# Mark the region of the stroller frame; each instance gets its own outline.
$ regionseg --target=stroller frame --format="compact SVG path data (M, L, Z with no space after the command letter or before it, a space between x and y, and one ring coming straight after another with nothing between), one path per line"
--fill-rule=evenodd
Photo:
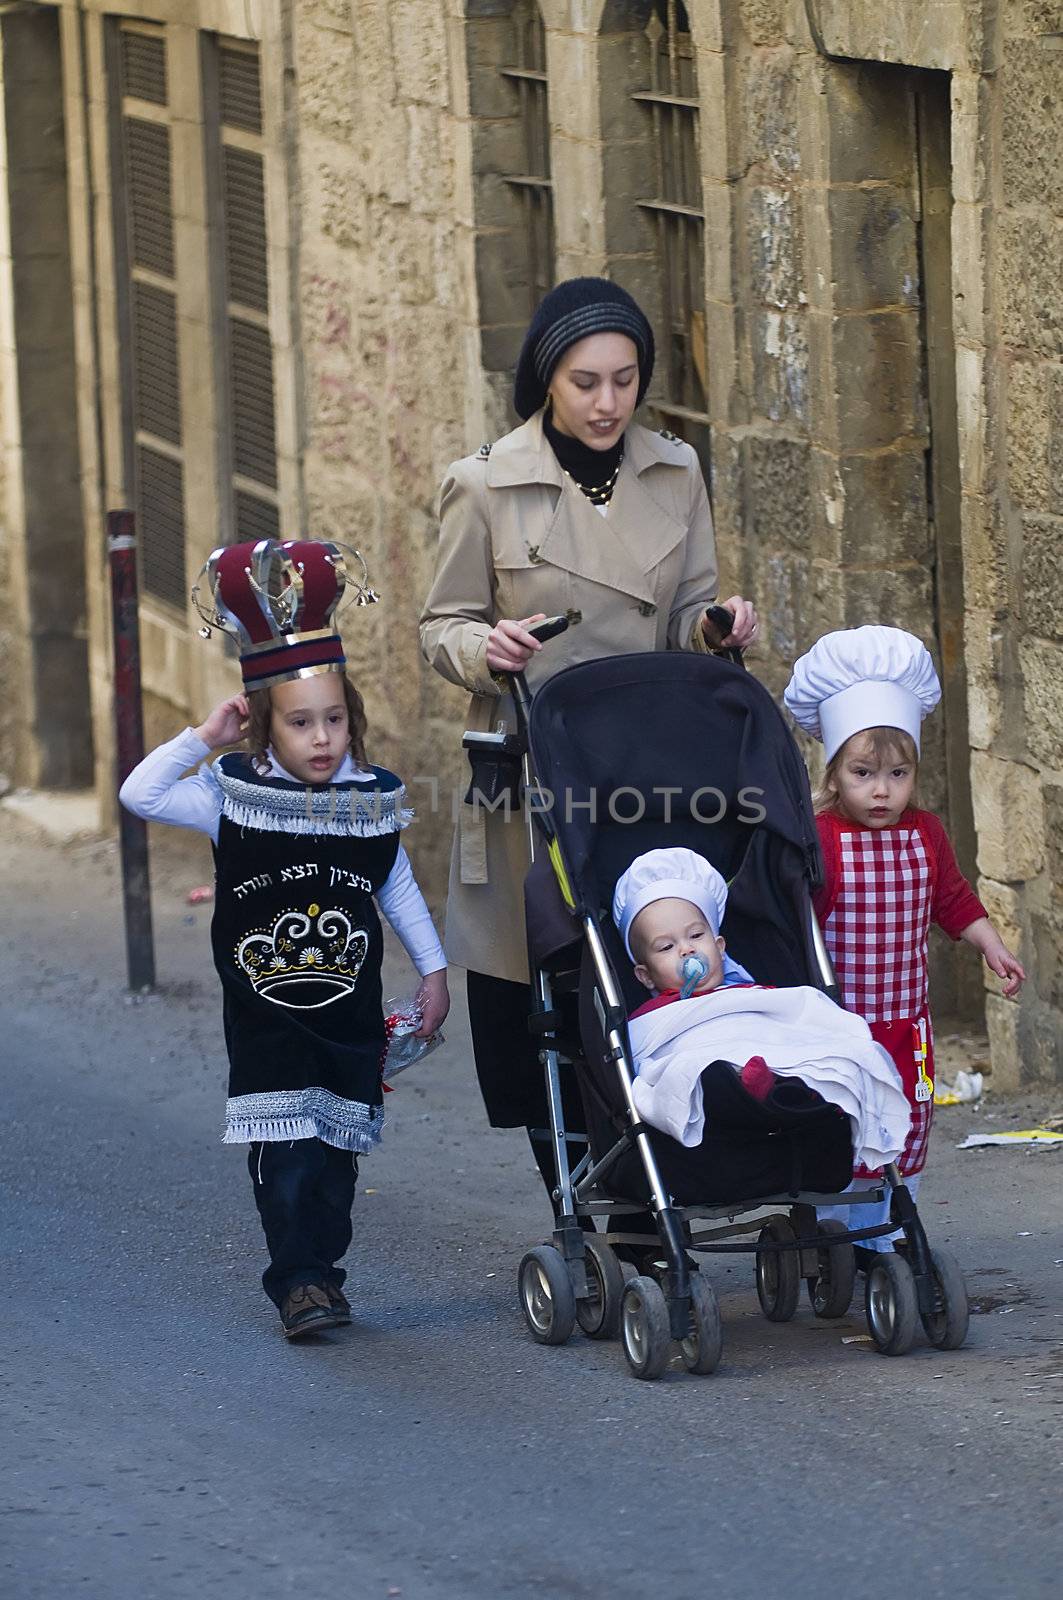
M967 1299L961 1271L948 1252L932 1250L912 1195L893 1162L883 1169L883 1183L837 1194L798 1190L734 1202L676 1205L667 1187L633 1095L635 1068L627 1033L627 1010L596 916L584 912L579 921L594 973L593 1003L626 1110L629 1125L608 1151L592 1161L589 1138L566 1130L560 1076L562 1064L577 1066L564 1052L550 974L533 961L530 1031L539 1036L550 1127L532 1134L546 1134L552 1145L557 1182L551 1196L557 1208L551 1246L528 1252L521 1264L521 1299L533 1337L544 1343L564 1343L577 1320L592 1337L609 1337L619 1325L631 1369L640 1377L659 1377L669 1354L658 1317L655 1350L646 1355L646 1327L630 1337L625 1288L621 1311L602 1306L601 1324L595 1328L594 1301L610 1292L601 1272L600 1247L621 1248L639 1269L638 1285L651 1274L663 1293L669 1339L679 1341L688 1370L709 1373L719 1359L719 1312L714 1309L715 1329L700 1326L716 1299L687 1254L750 1253L756 1255L758 1296L768 1319L782 1321L794 1315L801 1286L783 1256L795 1254L817 1316L843 1316L850 1305L855 1271L854 1244L903 1230L904 1253L883 1253L868 1271L867 1312L872 1337L883 1354L903 1354L912 1346L918 1318L935 1347L956 1348L967 1334ZM532 695L523 673L510 674L522 763L529 860L541 843L564 869L564 851L532 763L528 732ZM649 1211L658 1237L613 1227L614 1220L647 1214L643 1203L610 1197L600 1185L611 1168L632 1146L638 1153L650 1193ZM855 1229L817 1219L818 1206L848 1207L881 1201L890 1192L890 1221ZM839 987L811 904L809 933L822 989L837 1001ZM551 638L569 625L563 616L539 625L538 638ZM607 1232L587 1234L582 1221L596 1217L609 1218ZM575 1166L569 1160L569 1143L588 1145ZM716 1355L706 1350L715 1337Z

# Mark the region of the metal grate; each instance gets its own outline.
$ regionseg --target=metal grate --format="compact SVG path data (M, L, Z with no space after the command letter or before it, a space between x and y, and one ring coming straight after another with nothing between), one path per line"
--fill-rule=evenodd
M132 285L134 364L137 427L175 445L181 443L181 424L176 299L173 293L136 280Z
M654 404L662 419L695 446L707 473L709 451L704 273L704 218L699 156L698 102L695 59L686 7L678 0L656 0L644 32L649 45L649 88L634 94L650 120L655 174L655 194L637 202L653 218L661 305L663 395Z
M144 589L153 595L183 610L186 606L185 545L182 466L180 462L140 444L137 450L138 513L142 555L141 578Z
M121 70L122 94L165 107L168 100L165 44L162 36L123 29L121 33Z
M270 538L280 538L280 524L278 508L273 503L265 501L244 491L237 490L234 495L234 542L238 542Z
M505 181L519 192L526 244L527 278L530 311L534 311L554 281L554 233L545 30L538 0L517 0L511 20L515 64L501 69L502 76L513 82L518 98L523 150L521 173L507 176Z
M229 321L231 395L233 419L233 467L237 474L272 488L277 483L272 369L272 348L268 331L234 317Z
M170 134L166 126L127 116L124 120L125 147L132 264L170 278L174 273L173 234L171 191Z
M261 155L226 145L223 149L223 206L224 210L227 295L229 300L264 314L268 311L268 282L265 203L264 165Z
M219 85L220 119L223 124L257 134L262 133L262 123L259 61L256 54L222 45L219 50Z

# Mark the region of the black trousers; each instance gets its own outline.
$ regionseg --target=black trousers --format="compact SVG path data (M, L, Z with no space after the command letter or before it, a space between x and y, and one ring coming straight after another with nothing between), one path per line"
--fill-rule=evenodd
M347 1274L337 1264L346 1253L352 1238L351 1214L358 1171L355 1154L314 1138L250 1144L248 1164L271 1262L261 1278L266 1293L278 1308L293 1287L309 1284L341 1286Z

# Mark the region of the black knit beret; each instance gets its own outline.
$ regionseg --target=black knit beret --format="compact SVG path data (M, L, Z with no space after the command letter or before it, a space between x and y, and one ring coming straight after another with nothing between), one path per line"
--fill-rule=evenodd
M642 401L651 381L655 356L655 344L651 326L635 300L621 286L600 277L579 277L560 283L545 296L530 323L517 364L514 387L514 410L524 420L544 405L551 377L563 353L573 344L593 334L613 332L630 336L638 352L639 384L636 405Z

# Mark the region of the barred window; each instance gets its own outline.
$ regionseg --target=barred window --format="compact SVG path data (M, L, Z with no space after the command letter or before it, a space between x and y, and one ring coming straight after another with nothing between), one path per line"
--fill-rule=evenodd
M228 483L228 504L223 508L222 527L234 541L279 536L273 350L269 324L268 248L260 70L257 47L230 39L210 39L204 52L208 187L215 222L214 287L222 312L218 340L222 475Z
M527 254L528 313L533 312L554 281L554 240L545 29L537 0L517 0L511 21L514 55L512 63L501 68L502 76L512 84L517 94L523 149L522 172L508 175L505 181L516 191L520 199Z
M507 426L512 373L531 312L553 284L555 268L554 210L551 165L546 29L538 0L478 0L465 6L465 36L471 122L477 295L479 308L481 358L489 394L489 426Z
M146 594L183 610L186 602L184 472L177 294L171 165L171 130L165 37L162 27L123 21L118 28L112 78L116 100L114 205L117 263L128 354L126 410L129 422L130 457L126 477L132 482L140 543L141 583Z
M709 458L704 273L704 216L699 156L699 107L694 53L686 7L678 0L655 0L644 30L648 47L648 85L633 94L647 122L652 144L654 192L637 202L651 220L655 237L656 272L659 288L658 373L650 403L664 424L695 445L707 475Z

